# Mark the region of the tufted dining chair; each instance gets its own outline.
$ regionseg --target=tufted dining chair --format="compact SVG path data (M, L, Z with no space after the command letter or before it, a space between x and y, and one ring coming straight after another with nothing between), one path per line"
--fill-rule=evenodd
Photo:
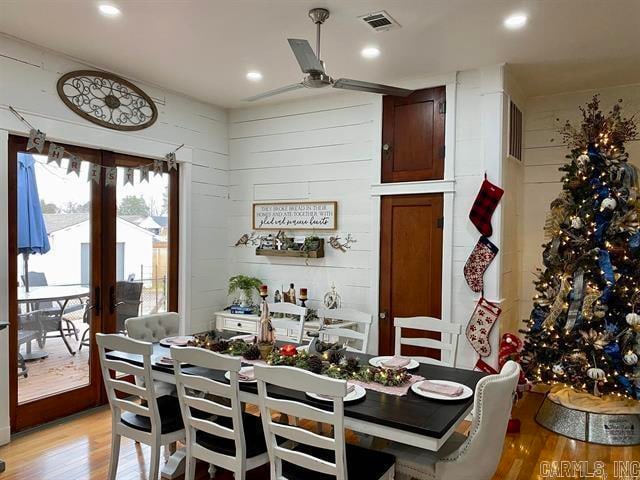
M125 322L126 333L129 337L137 340L155 343L169 336L174 336L179 334L180 315L175 312L167 312L165 313L158 313L128 318ZM174 385L160 381L154 381L155 392L158 396L167 395L174 395L176 390Z
M178 335L179 333L180 315L175 312L168 312L164 313L157 313L128 318L125 322L126 331L128 336L137 340L145 341L155 343L166 337Z
M411 446L392 443L382 450L396 456L396 480L403 480L490 480L494 475L501 457L508 422L513 402L513 397L520 372L520 367L516 362L508 361L499 374L485 376L479 381L476 388L474 402L474 416L469 435L454 433L438 452L432 452Z

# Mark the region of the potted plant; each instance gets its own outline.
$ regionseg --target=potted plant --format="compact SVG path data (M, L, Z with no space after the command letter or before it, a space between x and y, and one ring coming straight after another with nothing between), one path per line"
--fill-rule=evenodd
M237 275L230 278L228 292L231 295L236 292L240 292L240 302L243 307L250 306L253 302L253 296L254 292L258 292L260 287L263 283L260 279L243 275Z
M320 246L320 238L317 236L309 236L305 238L302 250L307 251L315 251L319 250Z

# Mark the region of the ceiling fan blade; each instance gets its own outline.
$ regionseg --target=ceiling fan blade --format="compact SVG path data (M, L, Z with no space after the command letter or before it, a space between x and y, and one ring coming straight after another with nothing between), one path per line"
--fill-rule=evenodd
M324 73L324 68L323 66L315 54L308 41L303 39L288 39L289 44L300 66L303 73L308 73L315 72Z
M244 99L244 101L250 102L262 99L284 93L302 88L305 86L301 83L297 83L275 89L250 97Z
M404 97L411 95L414 91L407 89L375 83L343 78L339 78L334 82L333 87L336 88L360 91Z

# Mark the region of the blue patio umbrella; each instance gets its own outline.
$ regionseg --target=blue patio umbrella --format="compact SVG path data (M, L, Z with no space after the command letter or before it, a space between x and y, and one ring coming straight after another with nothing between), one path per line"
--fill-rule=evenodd
M17 195L17 229L18 237L17 241L18 253L23 254L25 290L29 291L28 272L28 262L30 254L45 254L50 250L50 246L40 202L37 185L34 165L35 159L32 154L18 153Z

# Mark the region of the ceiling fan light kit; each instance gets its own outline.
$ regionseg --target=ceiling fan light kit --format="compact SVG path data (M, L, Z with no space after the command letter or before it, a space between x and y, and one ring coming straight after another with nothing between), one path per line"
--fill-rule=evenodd
M289 44L304 76L301 82L274 89L245 99L250 102L270 97L302 88L322 88L330 86L334 88L405 97L412 94L413 90L369 82L344 78L333 79L325 70L325 66L320 56L321 38L321 26L330 16L329 10L322 8L314 8L309 11L308 15L316 26L316 51L314 52L308 41L304 39L288 39Z

